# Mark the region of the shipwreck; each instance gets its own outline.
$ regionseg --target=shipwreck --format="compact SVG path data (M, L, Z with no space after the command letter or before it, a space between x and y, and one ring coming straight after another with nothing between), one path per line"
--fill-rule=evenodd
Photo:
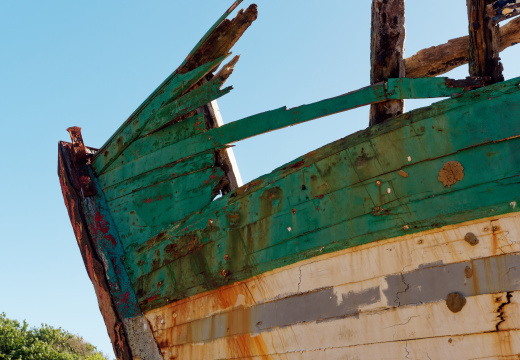
M519 14L520 0L467 0L469 35L420 52L410 58L404 58L404 0L372 0L371 85L333 98L289 109L283 107L224 124L215 101L232 89L224 86L239 58L228 59L230 50L257 17L256 4L238 12L233 20L226 19L240 4L239 0L216 22L177 69L135 111L99 150L84 145L79 126L68 128L72 142L59 142L58 172L64 199L88 275L92 282L117 359L286 359L516 359L520 350L520 78L504 80L499 52L520 41L520 20L514 19L501 28L500 23ZM369 127L311 152L247 184L241 184L230 145L250 137L362 106L370 106ZM404 99L442 98L428 107L404 113ZM468 63L469 78L457 80L437 76Z

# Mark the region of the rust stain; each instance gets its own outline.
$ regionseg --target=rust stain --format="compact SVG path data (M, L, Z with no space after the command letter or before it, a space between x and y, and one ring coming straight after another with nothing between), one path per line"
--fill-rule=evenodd
M409 174L402 170L399 170L398 174L403 177L406 178L410 175Z
M492 232L492 246L493 254L497 254L498 253L500 248L499 244L498 233L500 232L500 228L497 224L497 222L492 222L492 228L491 226Z
M465 235L464 240L472 246L474 246L478 244L479 242L479 240L475 234L471 232L469 232Z
M461 163L456 161L447 162L439 172L438 180L446 187L450 187L460 181L464 178L464 169Z
M473 276L473 270L470 266L466 266L464 271L465 275L465 277L469 279L470 278Z
M447 295L446 304L448 308L448 309L454 313L457 313L461 311L464 306L465 306L467 301L463 295L459 293L454 292Z

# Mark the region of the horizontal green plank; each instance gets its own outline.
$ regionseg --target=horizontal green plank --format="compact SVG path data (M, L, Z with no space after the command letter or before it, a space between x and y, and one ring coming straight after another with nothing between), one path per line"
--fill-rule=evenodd
M205 169L166 181L157 184L132 193L109 202L112 215L117 224L119 233L125 248L133 244L139 244L148 238L142 238L142 229L160 227L165 228L173 222L177 221L202 208L212 201L212 192L223 176L223 171L219 168L214 167Z
M207 226L206 222L225 207L228 211L233 211L233 204L240 201L242 197L263 189L275 183L284 190L284 200L291 207L306 200L316 198L348 186L353 186L367 179L373 179L387 172L400 170L422 161L443 156L490 142L497 141L508 137L512 134L520 134L520 122L508 122L510 115L500 111L503 105L498 99L490 104L487 97L480 97L482 101L474 102L471 111L485 119L495 117L494 126L485 132L486 123L479 127L472 122L455 122L460 116L458 111L445 109L435 116L427 116L424 120L413 122L414 118L424 115L424 109L413 112L414 116L407 119L396 119L392 126L400 125L388 133L380 134L377 130L367 138L365 131L355 134L320 149L296 161L244 186L226 197L226 201L220 200L213 203L205 210L206 216L195 216L206 220L199 221L201 230ZM248 224L253 223L266 216L262 210L262 198L258 196L248 198L247 211L242 207L242 221ZM376 201L374 193L372 197L378 206L395 196L395 191L386 195L384 184L379 188L383 192L379 196L383 201ZM168 235L171 239L178 235L179 231L175 230ZM342 176L329 176L334 171L338 172ZM305 185L305 191L294 191ZM428 108L427 115L432 112Z
M232 241L221 244L217 250L211 252L211 258L200 254L191 253L166 267L153 272L149 276L141 278L133 283L139 298L141 308L145 311L163 306L168 303L241 280L284 266L290 265L298 261L383 239L414 233L445 225L518 211L510 206L510 200L520 201L520 197L510 195L520 193L520 179L516 176L510 178L447 194L436 199L431 197L425 200L417 207L418 211L428 208L436 211L437 216L426 222L406 224L411 228L404 230L402 226L389 226L394 217L377 218L370 214L347 220L329 227L318 229L312 233L304 235L265 249L249 256L242 246L242 239L237 232L231 231L229 237ZM473 200L478 194L481 206L476 208L468 204L469 199ZM445 211L446 203L459 205L449 212ZM362 235L353 236L357 229L367 229ZM221 275L222 270L230 271L230 275L226 278ZM209 259L215 259L216 265L210 263ZM168 289L164 288L164 284L169 285Z
M207 131L204 116L202 113L186 119L148 135L137 139L128 146L120 155L105 171L105 173L115 169L123 165L139 158L144 155L152 153L172 144L176 143Z
M506 143L493 143L474 149L467 150L450 156L422 162L407 168L409 177L405 178L396 171L378 176L379 184L372 179L312 198L308 198L298 204L288 202L280 184L275 184L256 196L250 196L253 203L242 201L239 210L231 206L226 214L236 214L237 218L232 222L233 217L215 216L211 226L199 231L191 230L151 248L143 249L137 253L127 253L127 267L133 263L133 280L152 270L152 261L155 268L167 265L183 255L182 251L178 253L167 252L171 245L186 237L192 240L198 238L197 245L205 244L205 256L209 257L208 263L212 263L214 272L216 264L211 254L217 252L217 248L230 242L225 240L230 230L238 232L247 254L254 254L263 249L344 221L368 214L372 214L377 207L376 219L382 219L386 224L391 218L394 226L418 222L435 216L430 207L418 213L410 207L412 203L427 200L433 195L437 197L448 193L494 181L501 176L510 177L520 174L520 170L515 168L498 168L482 173L482 167L488 168L497 162L507 162L520 163L520 138ZM460 161L465 168L465 178L451 188L444 187L438 179L438 172L447 161ZM255 220L246 209L261 212L263 207L268 210L268 216L259 215ZM341 170L335 168L327 178L340 176ZM264 200L259 207L256 207L258 197ZM366 229L362 228L352 232L353 236ZM268 261L255 255L259 262ZM300 184L292 184L295 189Z
M204 278L203 287L220 286L225 279L218 280L214 272L227 262L217 263L213 261L222 261L226 251L236 251L238 255L233 259L241 259L238 264L232 264L232 272L239 274L244 272L255 273L265 266L258 261L260 251L255 243L262 235L275 245L284 243L295 236L310 236L313 230L334 226L342 220L348 222L349 211L355 211L350 214L356 219L362 216L375 217L370 226L385 222L391 219L395 222L404 223L408 222L418 224L418 229L433 225L427 220L411 217L410 213L416 216L428 211L419 212L417 208L410 211L413 202L418 201L423 202L434 201L425 189L432 189L433 194L456 193L457 188L436 190L435 186L443 187L436 178L436 173L441 169L434 169L435 173L429 178L429 182L413 180L428 172L429 167L421 169L429 158L435 159L435 153L458 148L477 141L486 142L497 141L518 134L518 122L510 122L512 114L520 114L518 94L513 87L506 88L498 86L479 93L498 95L493 97L475 96L472 103L481 105L489 111L496 112L507 103L509 114L503 111L496 114L493 125L488 125L489 113L476 107L471 115L472 122L458 120L469 110L452 103L460 103L461 99L449 100L452 104L442 104L443 112L437 114L435 118L436 122L432 129L430 115L433 109L421 110L394 120L403 123L386 134L382 129L386 126L380 126L373 129L370 135L359 133L349 137L350 141L343 139L318 151L327 154L327 158L322 158L323 164L313 169L307 158L290 164L246 186L248 191L238 191L212 203L207 209L213 209L213 214L205 209L203 214L192 216L193 221L186 219L174 225L177 229L178 237L197 236L197 245L207 244L200 251L208 251L213 245L213 249L208 253L193 254L182 257L182 252L178 254L180 258L167 266L171 270L175 263L189 260L193 269L207 269L191 278L183 276L185 284L178 283L174 289L174 297L189 293L190 284L199 289L201 285L197 279ZM409 178L394 173L389 175L387 165L376 152L385 142L384 138L390 134L395 134L399 128L405 127L406 122L417 135L408 141L414 141L418 138L425 138L433 134L447 134L448 138L438 144L429 142L415 145L421 150L410 153L414 160L408 161L407 152L403 152L401 163L393 162L393 166L409 164ZM367 189L364 195L358 191L351 191L350 202L347 195L336 196L331 193L326 193L330 184L322 179L331 179L343 177L333 171L340 162L346 162L337 169L346 166L353 166L354 175L351 181L364 181L359 187ZM309 179L309 188L313 188L315 198L307 199L305 209L294 207L297 216L301 214L303 220L289 230L286 225L293 217L291 206L302 196L301 179ZM508 172L496 173L504 169L497 168L485 176L479 176L481 169L486 163L480 159L468 166L468 177L461 181L460 186L478 187L470 182L470 180L486 181L486 176L495 177L506 176ZM505 162L507 158L514 163L519 161L512 154L518 151L518 145L507 149L518 141L512 140L486 146L497 146L506 157L494 160L488 164L490 166L496 162ZM135 286L144 286L148 283L152 284L158 270L153 271L148 280L136 279L137 271L129 262L128 258L124 261L132 276ZM396 213L384 217L365 212L372 207L386 205ZM296 247L294 251L287 254L276 252L285 261L296 261L304 256L298 252ZM475 132L476 139L465 139L463 130L470 127L481 129L479 133ZM276 181L281 181L294 174L293 182L278 187L282 188L282 195L272 189L278 185ZM320 211L325 210L323 217L311 215L315 202ZM141 287L140 300L146 299L150 294L146 289ZM364 215L357 215L356 209L350 210L348 205L364 210ZM498 151L488 149L482 153L489 157ZM381 187L377 186L374 180L376 175L380 175ZM321 227L316 223L317 219L324 219L332 224L322 223ZM303 174L311 169L316 177L314 181L311 176ZM467 199L457 206L473 206ZM176 237L165 236L169 243L175 243ZM400 137L394 137L401 141L406 141L404 131ZM328 169L325 165L328 156L332 166ZM473 150L468 150L468 156L476 156ZM164 263L153 259L156 267ZM418 162L415 154L417 155L426 159ZM257 223L253 224L252 216L257 216ZM392 190L389 195L385 190L389 186ZM446 149L436 149L437 145L446 147ZM232 275L230 282L239 279ZM334 186L340 186L342 181L337 181ZM325 189L324 194L319 194L319 189ZM155 248L150 248L150 254L155 253ZM258 202L263 193L265 200ZM249 256L241 256L240 250ZM447 141L450 136L453 146ZM414 190L417 195L417 199L413 198ZM424 209L435 209L427 205ZM144 267L150 259L146 257ZM504 132L508 133L504 137L500 137ZM371 162L378 166L368 166ZM412 168L419 169L414 174ZM283 211L280 217L275 214ZM164 299L167 295L157 297ZM417 121L416 116L423 119ZM265 185L255 185L261 182ZM263 246L267 249L273 246ZM493 187L490 191L496 191ZM337 221L333 221L335 216Z
M188 174L213 167L215 162L215 154L211 151L193 157L181 160L181 161L157 168L149 172L137 176L123 182L119 182L104 189L105 197L110 201L135 192L160 183L184 176ZM106 173L107 176L115 174ZM106 178L104 180L113 180Z

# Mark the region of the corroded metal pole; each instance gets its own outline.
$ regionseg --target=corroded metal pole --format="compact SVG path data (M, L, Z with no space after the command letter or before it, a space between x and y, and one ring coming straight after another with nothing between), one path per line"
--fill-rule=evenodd
M469 67L470 75L481 77L486 76L491 78L491 83L499 82L505 80L502 73L503 67L499 58L500 36L499 26L487 15L486 10L487 5L492 4L495 0L467 0L468 15L469 23Z
M405 8L404 0L373 0L372 4L371 49L371 84L385 81L390 78L396 78L405 77L405 64L404 53L405 31L405 18L404 14ZM403 113L404 109L404 100L392 100L385 102L372 105L370 111L370 125L378 124Z

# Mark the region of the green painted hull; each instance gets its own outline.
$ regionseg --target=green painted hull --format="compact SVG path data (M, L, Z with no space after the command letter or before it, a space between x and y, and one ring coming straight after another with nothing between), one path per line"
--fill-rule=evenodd
M193 191L201 191L214 174L213 170L198 171L199 180L185 181L192 173L132 193L130 201L114 201L111 210L126 248L125 265L143 310L149 310L186 297L207 291L312 257L371 242L486 217L517 211L516 202L520 202L520 117L520 78L488 87L408 113L387 123L356 133L304 156L216 200L185 216L183 199L191 199ZM463 169L463 179L447 186L439 178L439 172L448 162L459 162ZM177 216L171 224L149 231L142 223L153 222L166 223ZM158 199L176 199L166 203Z

